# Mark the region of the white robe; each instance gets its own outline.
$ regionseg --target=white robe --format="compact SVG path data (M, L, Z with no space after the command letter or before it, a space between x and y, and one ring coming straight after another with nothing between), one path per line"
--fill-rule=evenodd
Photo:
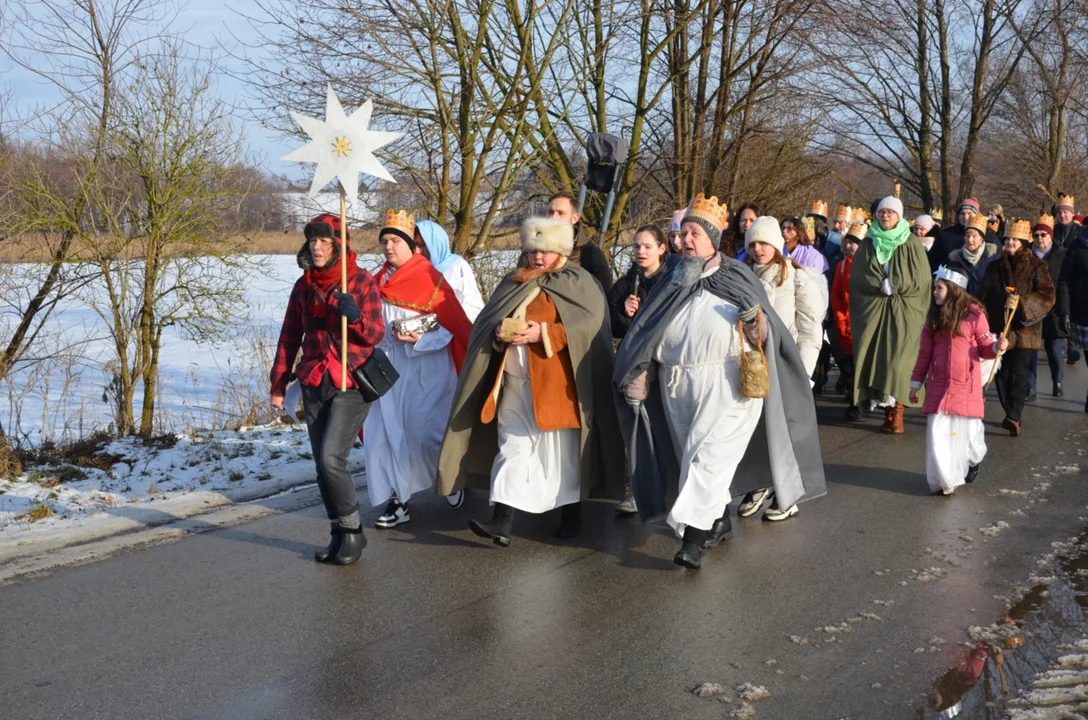
M738 328L738 308L704 289L699 291L671 322L654 357L660 365L658 376L672 438L680 464L679 493L666 521L681 538L687 525L708 531L715 520L723 515L732 496L731 488L735 472L758 424L764 400L743 397L740 392L740 334Z
M580 452L581 430L577 428L546 431L541 431L535 420L530 382L527 349L522 345L510 345L504 371L502 393L497 412L499 450L491 470L491 502L504 504L519 510L534 513L542 513L580 500Z
M392 330L392 322L421 314L415 311L388 304L382 301L382 309L386 332L379 346L387 355L400 376L388 392L372 404L363 425L364 453L369 497L373 506L383 505L394 495L404 503L415 493L432 488L436 477L438 456L449 415L457 380L454 364L447 348L453 335L442 327L426 333L414 344L402 342L396 339Z
M462 258L458 257L443 273L444 278L450 284L470 321L474 322L485 304L480 292L475 275L470 265Z
M955 488L965 483L965 477L970 466L981 463L987 452L983 419L944 414L943 410L938 413L929 415L927 421L926 452L926 467L927 481L932 492L936 492Z

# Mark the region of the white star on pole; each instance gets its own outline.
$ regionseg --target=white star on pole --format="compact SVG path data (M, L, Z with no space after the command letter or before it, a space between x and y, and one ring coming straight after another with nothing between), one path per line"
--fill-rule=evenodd
M292 116L310 138L311 142L283 157L285 161L317 163L309 195L313 197L334 178L338 179L348 201L353 204L357 201L358 174L362 172L381 179L396 182L375 156L373 151L401 137L402 133L369 130L368 126L372 115L373 103L369 99L353 115L347 115L330 84L327 91L326 116L324 121L292 112Z

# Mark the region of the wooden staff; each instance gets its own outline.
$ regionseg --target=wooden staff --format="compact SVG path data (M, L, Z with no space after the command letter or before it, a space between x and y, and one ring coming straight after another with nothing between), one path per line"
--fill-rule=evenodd
M1007 287L1006 289L1009 293L1005 305L1005 327L1002 336L1007 337L1010 330L1012 321L1019 304L1019 295L1014 292L1015 288L1011 288ZM987 381L984 389L988 389L994 378L998 366L998 362L1003 352L999 351L994 361L989 378Z
M340 240L341 244L340 253L341 285L341 293L348 293L347 276L346 196L344 188L340 186ZM342 392L347 392L348 354L348 320L341 312L341 373L340 388Z

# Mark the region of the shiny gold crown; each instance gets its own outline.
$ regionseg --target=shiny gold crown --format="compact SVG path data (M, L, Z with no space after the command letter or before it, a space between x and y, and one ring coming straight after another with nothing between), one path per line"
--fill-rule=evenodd
M929 215L938 223L943 222L943 210L940 208L930 208Z
M843 221L849 224L853 216L854 209L841 203L838 207L835 218L836 221Z
M394 230L399 231L410 239L414 237L415 224L414 219L414 215L402 210L389 209L386 213L382 230Z
M868 225L862 222L855 222L850 227L846 234L849 237L855 238L859 242L865 238L868 232Z
M1028 221L1014 218L1010 218L1006 224L1005 233L1005 237L1019 239L1027 242L1031 242L1031 223Z
M987 235L988 226L987 217L979 214L973 214L965 225L965 229L974 229L980 233L984 237Z
M829 213L829 208L827 203L822 200L815 200L810 205L807 214L810 215L816 215L827 218Z
M1067 207L1071 209L1075 208L1075 198L1071 195L1063 193L1058 193L1056 205L1060 207Z
M1055 220L1053 216L1044 212L1036 221L1035 225L1045 225L1053 228L1055 224Z
M726 203L719 204L717 196L707 199L703 193L698 193L691 202L685 214L687 216L697 217L710 223L720 231L724 230L728 221L728 208Z

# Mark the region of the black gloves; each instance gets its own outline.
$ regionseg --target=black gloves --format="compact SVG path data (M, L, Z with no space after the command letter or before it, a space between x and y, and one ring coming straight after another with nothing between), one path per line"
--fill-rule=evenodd
M341 315L348 319L348 323L354 323L361 318L361 311L354 297L347 293L335 293L334 296L338 302L338 309Z

